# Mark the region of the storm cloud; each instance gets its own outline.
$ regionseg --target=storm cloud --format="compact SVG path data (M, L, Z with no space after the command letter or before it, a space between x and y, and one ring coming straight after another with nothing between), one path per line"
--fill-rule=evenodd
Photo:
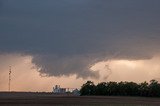
M0 54L11 53L19 53L33 56L32 62L38 67L40 72L49 76L55 76L70 75L75 74L79 77L85 78L90 77L98 78L99 76L98 71L90 71L90 67L97 62L110 59L126 59L130 60L149 59L155 55L160 53L160 20L160 6L159 8L160 0L0 0Z

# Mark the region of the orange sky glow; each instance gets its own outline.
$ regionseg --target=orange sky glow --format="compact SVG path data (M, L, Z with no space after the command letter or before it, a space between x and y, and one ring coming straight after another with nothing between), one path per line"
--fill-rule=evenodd
M86 82L87 80L91 80L95 82L96 83L104 81L130 81L139 82L148 81L152 79L159 79L160 74L159 69L160 71L160 67L158 63L160 63L160 56L156 56L151 59L147 60L137 60L133 61L125 60L120 60L102 61L95 64L91 67L91 71L99 71L100 75L100 78L98 79L89 78L85 79L80 78L76 78L76 75L67 76L53 77L55 76L49 77L41 76L36 67L31 61L32 61L32 56L25 56L18 54L8 54L6 55L0 55L0 58L4 60L2 62L1 60L0 68L1 72L0 77L0 91L7 91L8 89L8 76L9 68L10 64L12 66L11 85L11 90L14 91L48 91L48 92L52 91L52 87L57 84L61 85L62 87L71 88L80 88L82 84ZM106 67L106 65L109 65L109 71Z

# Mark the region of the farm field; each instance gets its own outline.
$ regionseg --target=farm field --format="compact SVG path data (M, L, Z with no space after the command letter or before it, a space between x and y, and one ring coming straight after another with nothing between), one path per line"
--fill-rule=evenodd
M64 95L57 95L50 93L39 93L15 92L9 93L5 92L1 92L0 95L0 106L160 106L160 98L154 98L136 97L125 97L101 96L82 96Z

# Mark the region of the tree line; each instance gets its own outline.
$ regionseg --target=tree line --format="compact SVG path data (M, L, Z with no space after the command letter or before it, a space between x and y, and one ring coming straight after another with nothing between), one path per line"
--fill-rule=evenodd
M84 84L82 86L80 90L80 94L83 95L92 95L103 96L101 95L106 96L137 96L154 97L160 97L160 83L157 83L159 82L155 80L151 80L150 83L145 82L137 84L138 83L132 82L111 82L113 81L108 82L104 82L98 83L96 86L93 81L88 81Z

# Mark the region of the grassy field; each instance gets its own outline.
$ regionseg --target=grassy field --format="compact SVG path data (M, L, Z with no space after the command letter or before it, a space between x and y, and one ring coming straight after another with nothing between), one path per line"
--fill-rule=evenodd
M36 93L16 92L9 93L5 92L1 92L0 95L0 106L160 106L160 98L153 98L135 97L121 97L97 96L81 96L63 95L57 95L50 93Z

